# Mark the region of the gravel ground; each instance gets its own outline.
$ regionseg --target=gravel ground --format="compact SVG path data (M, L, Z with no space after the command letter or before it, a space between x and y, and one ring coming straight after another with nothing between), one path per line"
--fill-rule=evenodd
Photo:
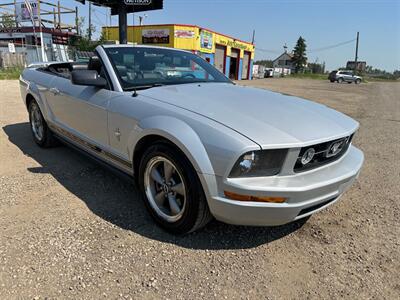
M362 124L354 143L364 151L367 158L360 178L338 203L315 215L306 223L302 222L270 228L234 227L214 221L203 230L184 237L176 237L159 230L148 216L132 185L67 147L42 150L35 145L30 135L27 114L20 98L17 81L0 81L0 299L53 299L57 298L84 299L130 299L145 298L188 299L199 298L216 299L233 298L256 299L338 299L400 299L400 232L399 220L400 186L399 182L400 130L400 83L371 83L358 85L334 84L325 81L290 79L268 79L242 83L307 98L328 105L357 119Z

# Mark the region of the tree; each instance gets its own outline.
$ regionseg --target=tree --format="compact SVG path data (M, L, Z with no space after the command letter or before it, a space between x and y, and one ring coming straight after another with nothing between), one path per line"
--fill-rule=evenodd
M321 63L314 62L316 63L308 63L308 69L312 72L310 73L317 74L324 74L325 72L325 63L319 64Z
M0 15L1 21L1 25L0 27L7 28L12 28L16 26L16 24L13 16L9 14L5 14L1 16Z
M77 24L78 26L77 31L80 35L79 36L75 36L70 40L70 44L76 48L76 50L85 51L93 51L98 45L104 41L104 40L97 41L93 41L89 40L89 29L88 27L85 31L84 27L85 19L84 17L79 17L77 20ZM96 32L96 28L92 25L91 27L92 33Z
M301 70L303 70L306 65L307 61L306 52L306 46L305 39L304 39L300 36L297 42L293 52L293 56L292 60L294 64L295 68L295 73L297 73Z

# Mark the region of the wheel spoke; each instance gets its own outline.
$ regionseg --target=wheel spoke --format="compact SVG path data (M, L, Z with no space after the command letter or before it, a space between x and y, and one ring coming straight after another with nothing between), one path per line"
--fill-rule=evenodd
M181 195L185 196L185 189L183 183L180 183L176 185L171 187L171 190Z
M158 205L161 206L164 204L165 200L165 193L162 191L160 192L159 193L155 195L155 199Z
M164 182L164 181L158 170L156 168L152 168L154 169L151 172L151 176L153 180L162 185Z
M38 135L41 139L43 136L43 128L44 127L40 126L38 128Z
M164 168L164 173L166 182L169 182L171 178L173 171L174 171L174 167L170 164L168 162L164 162L163 164Z
M34 112L35 116L35 121L39 123L40 121L40 117L39 112L36 108Z
M175 197L172 195L168 195L169 204L171 211L173 215L176 215L180 213L180 209Z

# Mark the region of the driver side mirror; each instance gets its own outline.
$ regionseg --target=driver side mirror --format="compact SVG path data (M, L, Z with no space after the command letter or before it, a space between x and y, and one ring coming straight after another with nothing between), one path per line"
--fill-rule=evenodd
M98 75L97 71L93 70L76 70L71 72L71 80L72 84L77 85L89 86L93 86L101 88L106 87L107 83L106 79L103 78Z

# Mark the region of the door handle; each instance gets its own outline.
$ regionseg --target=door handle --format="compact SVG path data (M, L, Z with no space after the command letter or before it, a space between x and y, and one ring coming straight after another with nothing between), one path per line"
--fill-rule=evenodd
M60 93L60 91L56 88L50 88L50 92L54 94L55 95L61 94Z

